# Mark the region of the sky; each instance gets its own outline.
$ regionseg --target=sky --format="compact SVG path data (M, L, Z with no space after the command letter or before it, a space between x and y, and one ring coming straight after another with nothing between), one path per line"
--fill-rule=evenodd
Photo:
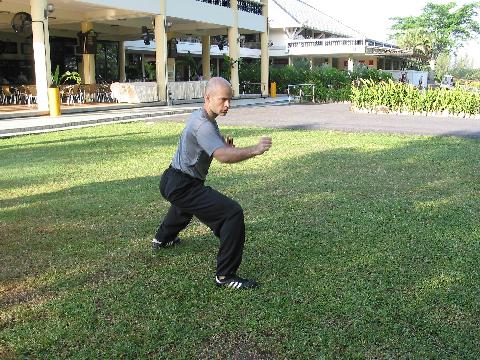
M392 33L390 29L393 23L389 18L396 17L416 16L420 15L427 2L431 2L437 4L444 4L455 0L432 0L428 1L420 0L412 0L390 1L380 0L358 1L335 1L313 0L302 0L312 5L319 10L348 26L376 40L383 41L388 41L388 36ZM463 49L459 51L459 56L464 56L466 53L472 61L474 66L480 68L480 36L478 38L468 43ZM455 1L459 5L463 5L475 1L459 1ZM476 18L480 22L480 15Z

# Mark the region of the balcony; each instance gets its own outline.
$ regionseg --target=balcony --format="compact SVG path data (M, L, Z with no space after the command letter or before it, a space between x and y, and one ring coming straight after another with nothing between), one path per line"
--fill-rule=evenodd
M286 48L286 52L290 55L305 55L328 54L355 53L365 53L365 39L345 38L329 38L325 39L309 39L288 41Z
M196 1L210 4L220 6L226 7L230 8L231 7L230 0L196 0Z
M257 15L263 15L263 7L262 3L258 1L246 0L238 0L238 10Z
M292 40L287 42L286 49L286 53L290 55L311 55L326 54L330 55L337 54L372 54L380 52L387 53L400 53L404 51L393 45L364 38L327 38L323 39L312 39Z

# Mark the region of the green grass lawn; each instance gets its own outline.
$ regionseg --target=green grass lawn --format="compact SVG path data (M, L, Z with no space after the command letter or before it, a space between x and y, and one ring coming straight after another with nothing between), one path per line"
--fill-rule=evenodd
M64 358L267 359L478 359L480 355L480 141L450 137L442 138L312 131L293 131L235 127L224 130L235 137L237 147L251 145L262 135L271 134L275 146L265 155L233 166L213 163L207 183L239 201L244 208L247 228L247 242L240 275L255 277L263 284L259 290L237 292L213 286L218 241L207 228L196 220L181 234L184 245L153 255L149 244L168 207L158 192L159 175L170 163L182 125L174 123L134 123L106 126L0 140L0 357L41 359Z

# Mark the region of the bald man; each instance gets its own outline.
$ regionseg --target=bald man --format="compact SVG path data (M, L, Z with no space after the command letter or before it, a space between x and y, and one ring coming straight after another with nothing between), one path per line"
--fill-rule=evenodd
M221 163L236 163L264 153L270 149L272 142L271 137L262 137L256 145L242 148L238 148L227 142L221 134L216 121L217 116L225 116L229 109L232 96L232 88L228 81L219 77L214 77L207 84L204 97L204 104L202 108L192 113L181 135L177 149L170 166L162 175L160 183L160 193L171 205L152 242L153 251L157 251L163 248L180 244L180 240L177 236L190 222L193 216L208 226L221 241L217 257L215 284L220 287L239 289L255 288L258 284L255 280L241 278L236 274L241 262L245 239L245 227L242 207L235 201L204 184L213 157Z

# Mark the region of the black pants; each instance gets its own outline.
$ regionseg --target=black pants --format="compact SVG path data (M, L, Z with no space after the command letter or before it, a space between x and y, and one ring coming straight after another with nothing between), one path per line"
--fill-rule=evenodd
M173 240L189 223L194 215L202 222L207 225L220 240L220 246L217 257L217 265L216 274L221 277L235 274L241 263L245 239L245 228L243 210L238 203L208 186L204 186L203 182L171 167L163 173L160 183L160 191L163 197L170 202L171 206L166 215L156 234L156 239L161 242L167 242Z

